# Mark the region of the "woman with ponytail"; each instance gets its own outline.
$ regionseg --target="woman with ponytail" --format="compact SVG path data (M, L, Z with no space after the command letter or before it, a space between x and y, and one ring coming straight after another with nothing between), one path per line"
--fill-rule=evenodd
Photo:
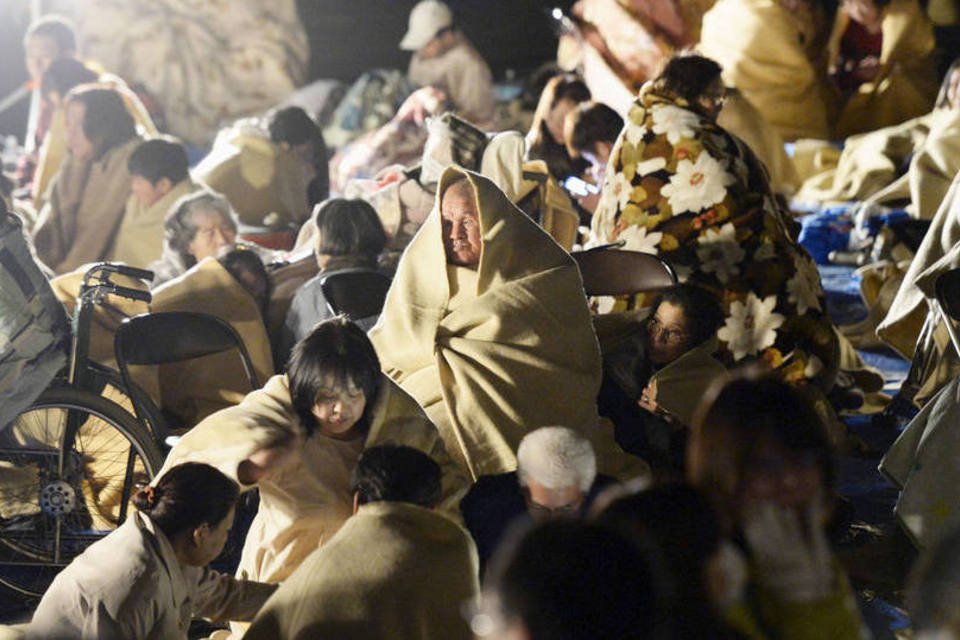
M206 567L223 549L232 522L239 489L236 483L209 465L189 462L173 467L153 486L141 490L132 498L137 510L113 533L89 547L58 575L39 604L26 637L33 638L127 639L186 639L192 617L204 617L216 621L251 620L277 586L235 579Z

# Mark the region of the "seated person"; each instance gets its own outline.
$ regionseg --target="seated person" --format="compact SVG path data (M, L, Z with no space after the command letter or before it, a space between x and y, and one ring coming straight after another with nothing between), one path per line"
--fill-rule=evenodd
M40 213L33 235L38 257L58 275L74 269L83 264L104 259L109 254L112 241L120 225L131 188L131 177L127 168L129 159L141 140L121 95L115 89L92 85L80 85L66 96L66 125L68 154L51 187L50 197Z
M578 176L584 171L583 160L571 155L564 143L564 125L566 116L580 104L590 100L590 92L582 79L572 74L560 74L549 79L543 89L534 114L531 126L526 136L526 160L545 160L551 176L560 183L570 176Z
M626 450L640 456L663 470L681 471L687 428L692 424L698 401L713 383L725 376L726 368L710 354L717 348L716 333L723 324L723 313L719 302L709 291L687 283L665 293L653 302L647 319L634 334L621 335L618 341L610 345L604 356L605 377L599 396L600 413L614 421L618 443Z
M913 219L932 220L960 166L960 98L956 89L960 84L960 64L953 62L945 77L935 107L931 112L903 123L848 138L834 168L828 169L806 181L797 197L799 202L826 203L848 200L860 200L890 206L904 206Z
M564 122L564 141L570 158L580 158L589 164L581 173L589 185L585 194L576 196L577 203L592 216L599 201L599 187L603 182L613 147L623 128L623 120L613 109L602 103L590 101L580 104L567 115Z
M842 95L844 103L834 130L834 138L843 138L897 124L928 112L936 96L937 74L934 53L935 43L933 26L918 0L845 0L838 10L828 51L834 81Z
M770 2L766 0L718 0L703 16L701 36L697 51L718 63L723 68L723 85L737 88L763 116L784 141L790 142L801 138L830 139L835 116L837 98L836 91L828 77L826 47L830 33L830 12L825 3L818 0L799 0L795 2Z
M200 261L208 257L214 257L222 248L235 244L238 222L230 203L221 195L207 190L202 190L179 198L171 207L164 220L164 236L162 253L159 259L148 266L154 273L154 288L181 275Z
M587 513L594 499L606 487L615 482L613 478L597 474L595 456L590 443L573 430L562 427L542 427L526 435L520 443L517 453L517 470L509 473L481 476L462 500L460 508L466 526L477 545L482 572L510 528L518 519L539 520L560 517L578 518Z
M242 223L255 227L296 228L308 218L313 206L327 197L329 187L326 150L321 131L315 122L300 107L289 107L269 112L264 118L242 120L219 133L210 152L194 169L197 180L227 198Z
M249 249L235 248L203 259L182 275L152 290L153 298L150 309L154 312L192 312L212 315L226 322L235 330L247 349L257 378L261 384L276 373L265 323L265 308L269 295L269 277L259 257ZM237 351L231 350L196 359L159 365L159 405L174 418L171 426L180 429L191 427L212 413L237 404L252 388Z
M164 236L164 221L170 207L182 197L199 189L189 177L189 165L185 147L177 140L166 136L145 141L136 148L128 161L128 169L131 175L131 189L133 193L127 202L125 211L108 259L143 268L161 258Z
M464 603L474 603L479 593L475 548L464 530L434 510L441 498L441 468L424 453L406 446L378 445L362 452L352 474L353 514L336 534L321 548L312 552L266 603L244 636L247 640L291 640L305 638L337 638L343 640L437 640L474 638L461 612Z
M318 275L304 283L294 296L278 341L277 362L286 362L292 347L309 333L316 324L335 315L328 305L321 286L321 280L327 276L340 272L378 271L378 258L386 244L386 235L374 209L364 200L332 199L318 205L314 219L317 230L315 249L316 260L320 268ZM353 319L361 328L368 329L376 322L377 316Z
M410 12L408 29L400 43L400 49L414 52L409 65L408 76L413 83L421 87L432 87L443 91L452 102L456 110L466 119L477 123L484 129L494 118L495 97L491 71L481 56L463 34L456 28L451 10L446 4L437 0L422 0Z
M686 476L689 483L706 497L718 516L723 537L736 541L740 564L746 565L746 585L723 611L727 624L748 637L769 637L756 631L766 629L771 637L822 638L853 640L864 637L863 625L847 579L825 536L833 505L833 453L823 420L802 390L775 379L740 376L715 389L706 397L700 419L693 426L687 452Z
M59 573L39 604L27 632L27 638L162 638L186 640L191 619L202 616L216 621L250 620L275 590L277 585L235 579L206 568L222 551L232 523L239 490L235 482L207 464L187 463L170 468L155 486L140 490L132 499L136 509L117 530L90 546Z
M600 203L592 219L592 241L599 244L623 241L623 249L654 254L670 264L681 282L695 284L714 293L724 306L725 324L717 333L720 345L715 355L727 366L744 361L762 360L793 381L815 380L830 389L839 363L837 344L815 263L793 237L790 216L772 193L766 170L746 145L716 124L725 93L719 64L698 54L673 57L660 76L643 87L615 146L603 187ZM601 310L621 310L642 301L635 298L606 301Z
M466 489L465 481L450 460L437 431L414 400L382 374L377 356L364 331L340 317L319 324L312 333L295 346L286 374L273 376L262 389L251 393L238 405L215 413L185 434L170 452L165 469L184 461L205 461L239 482L244 489L260 487L260 507L246 538L238 571L260 581L277 582L287 579L310 553L330 540L354 511L350 477L362 451L384 443L408 445L425 453L441 466L443 483L440 510L452 514Z
M370 332L386 373L417 400L438 428L452 456L470 477L508 472L516 468L515 450L524 435L541 425L565 425L582 432L594 446L602 471L626 472L624 455L616 450L611 433L597 421L596 397L601 375L600 356L578 270L572 258L508 200L489 178L452 166L440 176L434 209L405 252L378 323Z

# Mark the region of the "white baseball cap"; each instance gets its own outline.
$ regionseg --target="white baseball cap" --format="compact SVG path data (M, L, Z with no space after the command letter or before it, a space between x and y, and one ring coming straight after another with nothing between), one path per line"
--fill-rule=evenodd
M428 43L443 29L451 26L453 22L453 16L451 10L445 3L438 0L422 0L412 10L409 17L408 29L399 46L401 50L417 51Z

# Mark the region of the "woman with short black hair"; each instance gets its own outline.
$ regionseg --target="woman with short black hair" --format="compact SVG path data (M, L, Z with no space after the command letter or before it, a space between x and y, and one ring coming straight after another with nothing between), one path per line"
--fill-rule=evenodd
M183 460L203 460L213 465L245 487L259 486L260 507L246 538L239 568L255 579L273 582L285 580L309 554L331 538L353 511L352 472L362 451L386 442L410 446L432 457L443 469L443 497L440 510L455 510L466 484L448 455L437 431L414 400L381 373L380 361L364 331L341 316L322 323L296 345L286 374L272 377L262 389L249 393L239 405L214 413L185 434L168 456L167 467Z
M38 607L26 637L35 638L81 638L85 640L160 639L186 638L192 617L208 617L214 621L251 620L277 586L237 580L205 567L221 553L232 523L239 489L236 483L209 465L190 462L172 468L154 484L140 491L132 498L136 511L113 533L90 547L57 576Z
M378 267L378 260L387 243L386 233L374 208L365 200L335 198L316 206L313 220L317 234L314 251L320 270L318 274L303 284L294 296L279 335L276 340L276 358L279 363L286 361L294 344L306 336L316 324L334 316L321 285L323 279L336 273L376 273L381 271ZM378 316L353 319L362 327L367 330L373 325Z

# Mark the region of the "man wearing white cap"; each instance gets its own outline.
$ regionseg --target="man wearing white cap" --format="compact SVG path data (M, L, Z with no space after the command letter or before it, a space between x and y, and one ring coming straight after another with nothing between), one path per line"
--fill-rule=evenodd
M408 29L400 44L401 49L415 52L411 60L409 74L411 80L421 86L430 86L443 90L465 118L481 126L490 123L494 110L494 95L492 77L489 67L473 46L454 25L452 12L446 4L437 0L423 0L414 7L410 14Z

